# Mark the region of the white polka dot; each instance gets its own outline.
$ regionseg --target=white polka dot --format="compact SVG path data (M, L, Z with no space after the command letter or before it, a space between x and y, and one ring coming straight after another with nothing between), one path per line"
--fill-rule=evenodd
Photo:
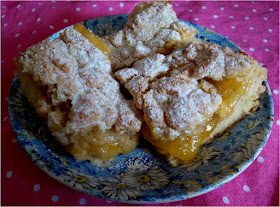
M38 3L38 5L42 5L42 3Z
M80 11L80 10L79 6L77 9L76 7L76 11Z
M79 201L80 205L85 205L86 204L86 200L83 198L82 197Z
M206 9L206 6L202 6L202 9Z
M247 40L243 40L243 42L247 42Z
M112 201L107 200L106 202L108 203L112 203Z
M51 7L54 8L56 8L56 6Z
M248 20L250 18L246 16L245 19Z
M235 29L235 26L231 26L232 29Z
M238 5L234 5L234 7L238 7Z
M267 52L271 51L269 49L265 48L265 51Z
M109 7L109 11L113 11L113 8L111 7Z
M5 27L9 24L5 23L4 26Z
M264 20L268 20L268 18L264 17Z
M5 15L2 15L1 18L5 18Z
M179 5L180 4L176 4L174 5L178 7Z
M224 10L224 7L221 7L220 10Z
M37 10L34 8L33 7L32 12L35 12Z
M259 65L262 67L264 64L260 62Z
M54 26L53 25L49 25L50 30L51 29L54 29Z
M229 16L230 20L231 19L235 18L233 16Z
M270 7L269 11L273 11L272 7L271 9Z
M227 197L223 197L222 199L224 203L229 204L229 199Z
M22 25L22 22L19 22L18 24L19 26Z
M6 121L8 118L8 116L7 116L2 120Z
M7 171L6 176L8 178L10 178L12 176L13 172L11 171Z
M2 60L1 63L4 63L4 60Z
M254 28L252 27L248 28L251 30L254 30Z
M12 138L12 143L16 143L17 141L17 139L15 137L13 140Z
M250 48L250 51L254 51L254 48Z
M195 18L195 21L199 21L199 19L197 18Z
M37 192L38 191L40 190L40 184L35 184L33 187L33 191Z
M41 19L39 18L38 17L36 21L39 22L40 22Z
M95 4L93 4L92 7L97 7L97 5Z
M51 199L53 203L54 202L56 202L60 199L59 198L57 195L53 195Z
M6 8L6 6L2 6L2 8Z
M218 18L218 16L217 15L213 15L214 18Z
M20 8L21 7L20 3L18 6L17 4L17 8Z
M124 3L120 3L120 7L123 7L124 5Z
M264 162L264 158L261 156L260 156L257 158L258 162L263 163Z
M192 9L189 9L188 12L192 12Z
M277 125L280 125L280 120L277 120L276 124L277 122Z
M269 33L270 32L274 31L272 29L268 29Z
M244 191L249 192L250 190L250 188L246 185L244 185L243 188Z
M263 39L263 42L267 43L265 42L269 41L267 39Z
M68 23L68 19L64 19L63 21L64 23Z
M16 37L18 37L19 36L18 32L15 36Z
M278 94L278 90L273 90L274 95L275 94Z
M209 26L212 28L215 28L215 26L213 25Z
M32 34L35 34L36 32L37 31L33 31Z
M8 102L9 101L9 97L5 97L5 101Z
M20 44L16 47L19 48L23 45Z
M256 12L256 9L251 10L254 12Z

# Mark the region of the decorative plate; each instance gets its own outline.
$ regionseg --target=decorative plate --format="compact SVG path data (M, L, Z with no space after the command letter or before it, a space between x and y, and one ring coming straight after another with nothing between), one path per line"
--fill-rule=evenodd
M191 198L205 193L215 189L237 176L251 164L263 148L268 138L273 123L273 103L270 88L266 81L262 84L266 85L266 91L261 96L259 109L239 122L232 128L209 144L201 147L196 158L182 166L174 168L170 166L156 154L150 152L151 147L146 141L142 140L137 148L131 153L127 155L120 155L98 165L85 161L78 162L57 143L43 122L29 105L22 93L19 79L15 75L11 88L9 100L9 111L12 125L21 146L34 162L49 175L66 185L84 193L97 197L114 201L144 204L145 203L159 203L176 201ZM99 36L107 35L122 28L127 21L128 15L117 15L91 19L82 23ZM212 31L187 21L182 21L196 28L199 32L198 38L204 41L214 42L223 46L228 46L236 51L242 50L226 38ZM49 38L57 38L60 32L58 32Z

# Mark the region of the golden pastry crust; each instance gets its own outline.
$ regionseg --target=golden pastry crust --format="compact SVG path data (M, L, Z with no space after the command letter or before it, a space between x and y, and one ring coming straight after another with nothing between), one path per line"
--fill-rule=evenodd
M228 48L216 44L208 43L193 43L191 42L176 48L168 55L156 54L137 61L134 63L132 68L126 68L115 72L116 76L125 86L132 95L136 106L143 111L144 115L145 123L142 129L145 138L153 144L159 153L164 154L166 158L171 164L175 166L192 158L196 153L200 145L208 141L216 135L226 130L238 120L242 118L258 105L257 100L265 88L261 82L266 79L266 69L260 67L257 62L248 55L242 52L235 52Z
M186 133L186 132L194 130L197 125L203 123L206 119L206 117L212 116L221 103L222 99L220 95L216 93L207 93L200 89L198 84L191 81L182 80L171 77L164 77L157 80L151 84L150 89L147 93L143 95L144 103L144 116L146 123L152 130L153 139L168 140L173 140Z
M104 140L109 139L116 145L120 145L119 149L115 150L114 156L122 152L127 153L131 151L137 145L142 122L140 115L136 108L127 100L123 97L120 91L119 83L113 78L109 59L104 54L73 28L66 28L57 40L47 39L29 48L24 52L20 56L17 60L22 87L25 94L40 116L44 117L53 135L75 155L77 159L88 159L93 156L102 159L108 159L107 152L101 153L90 152L90 148L86 150L85 146L105 145ZM102 134L103 140L97 139L96 134ZM84 140L86 143L80 143L79 140ZM112 138L112 133L117 135Z
M154 1L152 2L144 2L137 4L135 8L129 16L128 20L123 29L112 35L103 38L110 45L112 50L110 56L113 70L126 67L130 67L135 61L156 53L169 54L176 45L192 41L197 41L194 36L197 34L197 30L183 23L179 22L173 9L171 3L165 2Z

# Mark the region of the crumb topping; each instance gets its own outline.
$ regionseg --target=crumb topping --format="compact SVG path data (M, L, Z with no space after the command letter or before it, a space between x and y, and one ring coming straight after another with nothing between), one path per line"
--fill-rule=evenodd
M200 89L198 85L190 81L182 80L171 77L164 77L157 80L151 84L151 89L144 96L144 116L146 123L151 124L152 128L155 128L156 134L162 136L156 136L160 139L170 139L172 140L179 136L181 131L192 130L197 124L201 124L207 116L213 114L221 103L222 99L220 95L215 93L207 93Z
M144 113L144 117L146 122L158 139L174 139L182 133L188 133L185 131L190 131L198 125L203 123L206 119L211 117L218 108L222 101L222 97L218 94L214 85L209 80L221 80L228 77L236 71L249 69L253 63L252 58L245 54L240 52L234 52L228 48L224 48L216 44L204 43L188 43L177 47L170 55L155 54L135 62L132 67L119 70L115 73L116 77L122 82L132 95L137 108L142 109Z
M173 77L174 76L181 78L186 78L190 76L198 80L206 78L210 78L214 80L220 80L232 74L236 70L245 70L251 67L253 63L253 59L246 54L241 52L233 52L230 48L211 43L202 43L196 44L192 43L188 43L188 44L180 46L174 50L171 54L166 57L166 61L170 66L173 70L171 73Z
M192 41L197 33L195 29L185 24L179 22L173 9L171 3L159 2L143 2L138 4L129 16L128 20L123 29L112 35L104 37L104 40L111 46L112 50L110 57L113 70L116 70L120 68L130 67L135 61L156 53L168 54L175 46L184 42Z
M51 105L48 118L49 125L56 125L63 122L65 127L59 130L65 134L77 133L82 130L86 131L96 126L101 130L111 129L114 125L117 130L124 131L138 132L140 130L142 121L136 109L129 101L125 100L120 91L118 82L112 77L111 70L110 61L100 50L96 48L85 38L78 32L72 28L67 28L57 40L47 39L40 43L31 47L21 54L18 62L22 67L22 72L31 75L33 79L42 87L46 88L46 93L50 100L47 104Z

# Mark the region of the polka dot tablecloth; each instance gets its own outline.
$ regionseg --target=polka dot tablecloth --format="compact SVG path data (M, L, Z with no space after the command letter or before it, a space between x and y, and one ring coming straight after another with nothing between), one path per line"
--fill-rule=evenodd
M137 2L73 2L69 1L61 2L23 2L19 1L13 2L1 1L1 41L2 45L1 62L1 90L2 94L1 98L2 154L1 182L2 192L1 205L8 205L107 205L129 205L120 203L108 201L83 194L67 187L48 176L31 161L21 148L17 141L11 126L8 111L8 103L9 89L16 69L12 63L12 59L18 55L20 51L46 38L58 30L83 20L108 15L130 13ZM199 24L227 37L239 46L268 69L268 82L271 88L275 107L275 114L273 126L269 139L263 150L251 166L236 178L219 188L206 194L187 200L159 205L190 205L194 206L203 205L221 205L240 206L244 205L265 206L279 205L279 91L279 2L202 2L176 1L172 2L174 9L177 13L178 18Z

